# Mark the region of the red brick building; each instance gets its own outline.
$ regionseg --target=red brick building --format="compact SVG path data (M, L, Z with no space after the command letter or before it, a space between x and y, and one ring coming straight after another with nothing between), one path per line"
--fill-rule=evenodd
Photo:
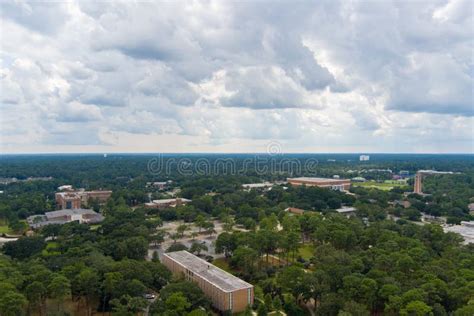
M335 179L329 178L307 177L301 177L297 178L288 178L287 180L290 184L298 186L298 185L315 186L323 188L329 188L335 190L341 191L345 191L349 190L351 183L351 179Z
M56 205L56 209L60 210L65 209L78 209L83 206L87 206L90 199L96 200L101 204L105 203L110 197L112 193L112 191L99 190L91 191L77 190L79 191L73 191L57 192L55 195Z
M176 251L178 252L164 253L160 261L174 274L183 274L186 280L196 283L210 300L215 308L223 312L228 311L235 313L243 312L248 305L252 305L254 300L254 289L252 285L215 266L200 258L186 251Z

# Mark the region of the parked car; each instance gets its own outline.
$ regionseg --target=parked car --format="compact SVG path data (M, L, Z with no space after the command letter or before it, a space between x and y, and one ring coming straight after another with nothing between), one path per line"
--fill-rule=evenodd
M145 299L152 300L156 298L156 295L152 293L145 293L143 296Z

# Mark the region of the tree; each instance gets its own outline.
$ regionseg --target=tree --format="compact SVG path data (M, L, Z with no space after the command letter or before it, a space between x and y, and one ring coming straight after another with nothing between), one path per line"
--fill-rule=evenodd
M99 278L97 272L89 268L86 268L81 271L77 277L76 282L80 294L85 297L87 309L87 315L91 315L91 310L90 303L92 298L98 294Z
M24 309L28 302L25 297L21 294L17 292L13 291L8 291L0 297L0 314L3 316L17 316L24 315Z
M195 219L194 225L195 224L199 229L199 233L200 233L202 228L204 228L206 222L206 218L202 215L198 215Z
M273 300L273 307L277 313L282 309L282 303L279 297L277 296L275 296Z
M265 294L264 299L265 305L267 309L268 310L272 310L273 308L273 302L272 297L270 293L266 293L268 294Z
M166 310L166 315L175 316L173 315L180 316L185 315L186 310L191 307L191 305L185 296L180 292L176 292L171 295L167 298L165 302Z
M183 238L184 236L184 232L190 228L187 225L183 224L182 224L177 227L177 234L181 237L179 238Z
M166 249L166 252L172 252L184 250L188 250L188 249L184 244L178 243L174 243L167 248L169 249Z
M268 315L268 312L266 307L265 304L260 304L257 309L257 315L260 316L264 316Z
M308 287L307 278L309 277L303 269L299 267L295 266L291 266L286 268L277 275L277 284L282 288L292 294L297 302L300 296L300 295L307 291L307 285Z
M149 241L152 242L154 247L156 247L163 242L164 242L164 238L166 234L167 233L163 230L157 230L155 234L151 234L149 237Z
M6 243L3 247L3 252L7 255L13 258L21 260L28 258L42 251L46 245L43 236L36 236L34 237L22 237L15 241L10 242Z
M224 233L219 234L216 240L216 244L215 245L216 249L216 253L220 253L224 252L225 257L228 258L236 248L237 247L235 239L233 235L227 232L222 232Z
M190 252L199 256L202 250L203 251L208 251L208 247L204 244L200 242L193 242L190 248Z
M208 316L208 313L204 311L201 309L195 309L193 310L186 315L188 316Z
M231 262L234 266L240 267L244 272L248 274L252 274L255 270L255 264L259 258L257 253L254 249L247 247L239 246L234 252Z
M25 291L27 298L29 302L29 309L31 310L34 308L38 308L41 316L43 313L43 308L47 294L47 290L43 284L44 283L42 283L38 281L34 281L26 287Z
M124 295L118 299L112 299L110 302L113 307L114 316L133 316L144 309L147 305L146 300L140 297L132 297L128 295Z
M55 240L57 236L58 236L61 229L61 225L59 224L51 224L44 226L41 230L41 234L45 237L51 237L53 241L54 240Z
M400 310L400 315L405 316L429 316L433 315L432 310L432 308L425 303L421 301L412 301L406 305L406 307Z
M103 295L102 310L105 310L105 306L107 298L111 298L117 295L120 291L120 286L122 283L124 278L123 277L122 273L118 272L109 272L104 274L104 279L102 282Z
M65 300L69 298L71 294L71 287L70 283L68 279L62 275L56 275L52 280L48 287L49 296L54 300L57 302L57 311L59 312L61 307Z

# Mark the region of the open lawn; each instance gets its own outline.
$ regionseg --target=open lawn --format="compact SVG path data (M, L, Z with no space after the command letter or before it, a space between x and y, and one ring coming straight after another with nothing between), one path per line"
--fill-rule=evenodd
M5 234L14 234L14 233L9 227L6 221L4 220L0 220L0 235Z
M299 254L303 259L308 260L312 257L314 256L314 246L310 244L305 244L300 247L298 251Z
M7 234L11 233L10 228L9 229L8 225L0 225L0 235L5 233Z
M42 255L45 256L55 255L60 254L60 252L55 250L59 247L57 246L59 246L57 242L55 242L51 241L47 243L46 248L42 250Z
M99 224L92 224L94 225L90 225L90 230L94 231L101 227L101 225Z
M218 258L213 261L212 264L227 272L231 273L235 272L230 268L228 261L225 260L225 258Z
M388 181L380 182L373 181L361 182L355 182L351 184L354 186L369 188L375 188L381 190L388 191L394 188L395 187L403 187L407 185L403 182L401 182L390 180L386 180Z

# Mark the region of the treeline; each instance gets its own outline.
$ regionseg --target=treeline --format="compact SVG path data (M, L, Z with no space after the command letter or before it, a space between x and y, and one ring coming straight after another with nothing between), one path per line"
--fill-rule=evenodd
M378 220L366 225L358 218L349 219L333 214L322 215L307 213L299 217L284 216L279 222L275 215L263 219L259 231L226 233L220 234L216 243L217 251L224 253L235 273L256 285L256 308L262 316L271 311L283 311L288 315L372 315L474 315L474 246L461 246L459 236L451 233L445 234L439 226L433 225L421 226L399 222ZM302 240L312 250L310 258L305 260L298 253ZM269 258L276 257L282 260L278 265L268 263L274 261ZM282 230L278 230L278 223L282 225Z
M36 236L20 238L16 241L6 243L2 249L4 255L0 255L0 316L15 316L33 313L35 315L60 315L73 314L90 315L95 311L112 311L114 315L135 315L151 304L143 296L148 293L162 293L154 308L158 311L170 307L184 296L186 306L200 310L209 308L209 303L200 290L194 285L171 279L171 273L156 260L145 261L149 243L154 242L160 220L147 220L144 213L131 211L122 199L110 201L106 208L107 215L102 225L94 227L74 222L63 225L47 225ZM153 314L165 315L157 312Z

